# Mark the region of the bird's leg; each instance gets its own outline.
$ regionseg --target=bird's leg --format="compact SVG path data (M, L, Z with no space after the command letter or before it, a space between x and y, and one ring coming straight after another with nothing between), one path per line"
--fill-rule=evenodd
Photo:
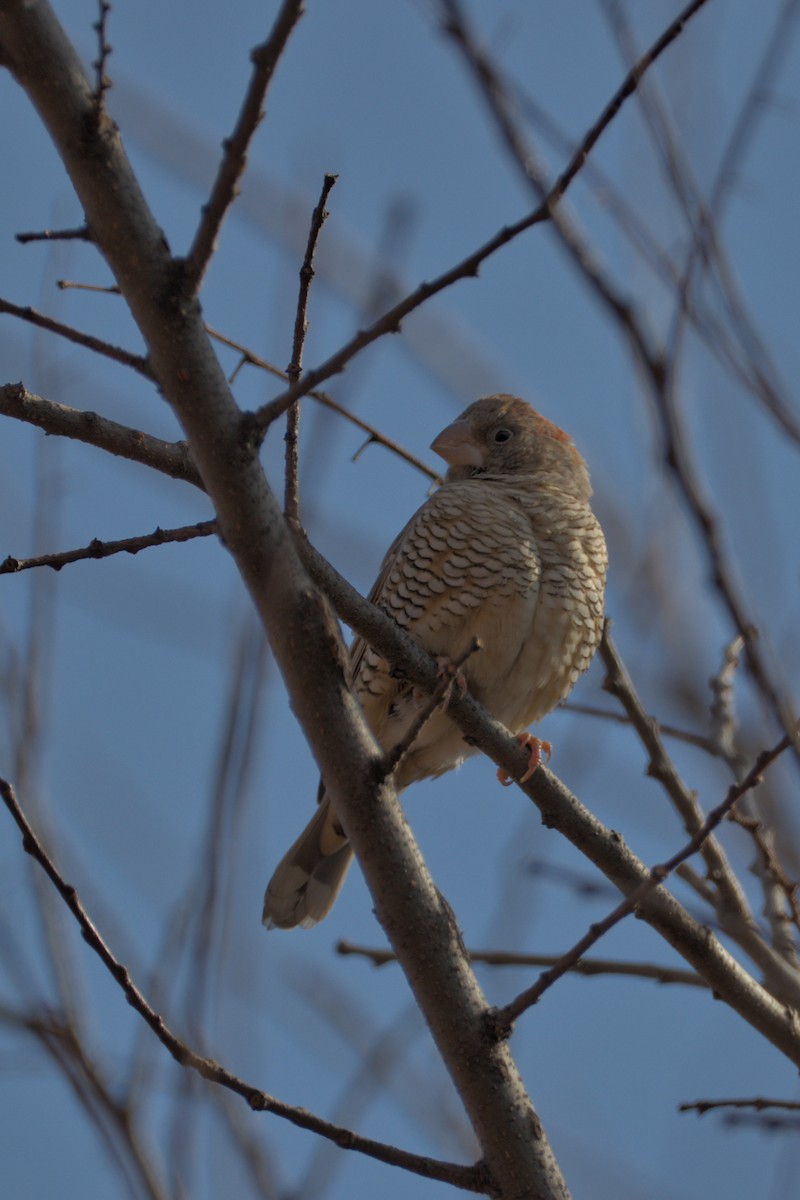
M517 742L528 750L529 756L529 765L524 773L517 782L521 784L528 781L542 762L548 762L552 754L552 746L549 741L541 740L537 738L529 732L525 731L516 735ZM498 768L497 773L498 781L504 786L509 786L515 781L509 773L503 768Z

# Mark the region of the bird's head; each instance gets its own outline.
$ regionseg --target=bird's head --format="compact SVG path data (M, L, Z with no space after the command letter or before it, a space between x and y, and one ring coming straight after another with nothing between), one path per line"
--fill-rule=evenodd
M586 501L592 493L585 463L567 434L533 409L528 403L514 396L502 394L481 398L468 407L461 416L438 435L430 447L448 463L447 482L481 476L546 476L550 483Z

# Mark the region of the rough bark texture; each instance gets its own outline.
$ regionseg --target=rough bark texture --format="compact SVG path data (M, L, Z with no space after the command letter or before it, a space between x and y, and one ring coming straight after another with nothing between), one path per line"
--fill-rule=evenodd
M377 913L395 949L470 1116L498 1196L566 1200L568 1191L505 1043L491 1040L485 1032L486 1003L469 966L453 918L424 868L391 784L380 779L380 756L345 685L338 630L316 588L309 581L257 457L243 433L242 420L202 324L199 305L187 285L182 263L172 256L129 167L117 130L98 106L79 60L47 3L10 0L0 10L0 54L37 109L54 142L82 204L92 236L111 267L146 342L154 375L185 430L192 456L217 513L222 534L259 611L299 719L340 811L375 899Z

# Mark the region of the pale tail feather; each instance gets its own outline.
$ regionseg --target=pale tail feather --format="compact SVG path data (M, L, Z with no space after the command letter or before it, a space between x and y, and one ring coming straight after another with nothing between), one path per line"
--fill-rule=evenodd
M267 928L291 929L297 926L312 927L327 915L341 888L352 859L352 850L349 843L340 831L336 817L327 799L323 799L311 821L279 863L266 889L262 920Z

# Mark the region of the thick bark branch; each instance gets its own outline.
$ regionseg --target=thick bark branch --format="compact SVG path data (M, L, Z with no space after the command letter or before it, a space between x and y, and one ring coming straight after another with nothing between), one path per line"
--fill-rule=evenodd
M58 435L81 441L111 453L154 468L171 477L203 486L185 442L168 442L101 416L95 412L80 410L52 401L29 392L21 383L0 386L0 413L39 427L48 434Z
M543 1200L565 1200L569 1193L506 1045L485 1036L486 1004L465 955L454 920L425 869L390 782L380 780L381 757L348 690L337 625L306 574L256 455L241 438L241 418L202 323L199 306L149 210L123 151L117 131L98 106L80 62L48 5L41 0L9 0L0 10L0 38L4 61L29 95L55 143L81 201L92 236L108 262L145 339L158 385L183 424L193 457L218 516L221 532L259 611L299 719L347 829L375 899L377 911L469 1113L497 1194L506 1197L535 1196Z

